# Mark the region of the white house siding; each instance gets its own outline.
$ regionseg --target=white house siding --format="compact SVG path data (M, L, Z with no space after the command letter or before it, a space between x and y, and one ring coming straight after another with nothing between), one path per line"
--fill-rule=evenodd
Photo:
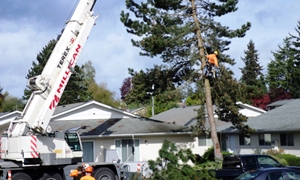
M206 146L198 146L198 138L193 138L188 134L182 134L180 135L170 135L148 136L134 136L134 138L139 140L139 157L135 157L138 161L145 162L150 160L154 160L158 157L158 153L162 146L164 140L168 140L173 142L181 148L190 148L194 154L203 155L206 150L211 147L210 145ZM105 137L90 139L83 138L83 142L90 141L95 141L94 148L94 154L95 162L105 162L105 149L116 150L115 144L115 140L120 139L130 139L133 137L130 136L126 137L111 137L103 138Z
M245 154L251 154L261 152L259 153L265 152L271 149L275 146L261 146L259 145L259 141L258 134L252 134L250 138L251 140L251 145L240 145L239 142L239 135L237 134L232 135L235 136L235 143L236 149L232 151L236 152L234 153ZM273 145L277 145L279 149L283 149L286 154L293 154L300 157L300 150L299 152L300 146L300 141L297 140L300 139L300 133L297 133L289 132L287 133L292 133L294 137L294 146L280 146L280 133L271 133L271 140L273 143Z

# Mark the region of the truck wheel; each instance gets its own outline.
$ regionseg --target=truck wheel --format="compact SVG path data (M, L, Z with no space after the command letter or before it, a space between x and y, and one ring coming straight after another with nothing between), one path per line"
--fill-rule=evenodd
M63 180L61 176L57 173L46 173L43 175L44 176L39 179L40 180Z
M18 172L16 173L12 173L12 179L15 180L32 180L32 178L27 174L22 172Z
M107 168L100 168L96 170L94 176L96 180L115 180L115 175L113 171L111 169Z

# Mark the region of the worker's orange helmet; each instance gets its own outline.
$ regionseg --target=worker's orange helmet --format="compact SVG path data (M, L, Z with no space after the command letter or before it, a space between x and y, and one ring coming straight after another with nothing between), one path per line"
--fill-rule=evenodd
M218 51L214 51L214 54L218 55Z
M93 170L92 166L87 166L89 167L86 167L85 171L89 173L92 173L93 171Z

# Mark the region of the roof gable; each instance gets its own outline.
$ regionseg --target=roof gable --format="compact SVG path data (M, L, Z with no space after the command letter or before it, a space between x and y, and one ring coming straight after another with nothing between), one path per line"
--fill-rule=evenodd
M114 108L109 106L92 100L87 102L78 103L67 105L60 106L56 108L55 112L51 120L69 120L88 119L104 119L123 118L127 118L138 117L138 116L122 110Z

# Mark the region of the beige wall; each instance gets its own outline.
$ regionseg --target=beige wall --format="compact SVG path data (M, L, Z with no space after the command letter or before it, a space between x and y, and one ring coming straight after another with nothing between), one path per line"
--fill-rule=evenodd
M157 156L158 158L158 153L161 148L164 141L166 139L172 142L173 142L181 148L190 148L193 152L193 153L201 155L210 147L206 146L198 146L198 140L197 138L193 139L190 135L186 134L187 135L171 135L149 136L134 136L135 139L139 139L140 145L140 158L139 156L140 161L156 160ZM118 139L130 139L131 137L127 136L129 137L113 137L103 138L103 137L95 139L85 139L87 138L82 139L83 143L85 141L94 141L94 157L96 162L103 162L105 159L105 149L111 149L115 150L115 140Z

